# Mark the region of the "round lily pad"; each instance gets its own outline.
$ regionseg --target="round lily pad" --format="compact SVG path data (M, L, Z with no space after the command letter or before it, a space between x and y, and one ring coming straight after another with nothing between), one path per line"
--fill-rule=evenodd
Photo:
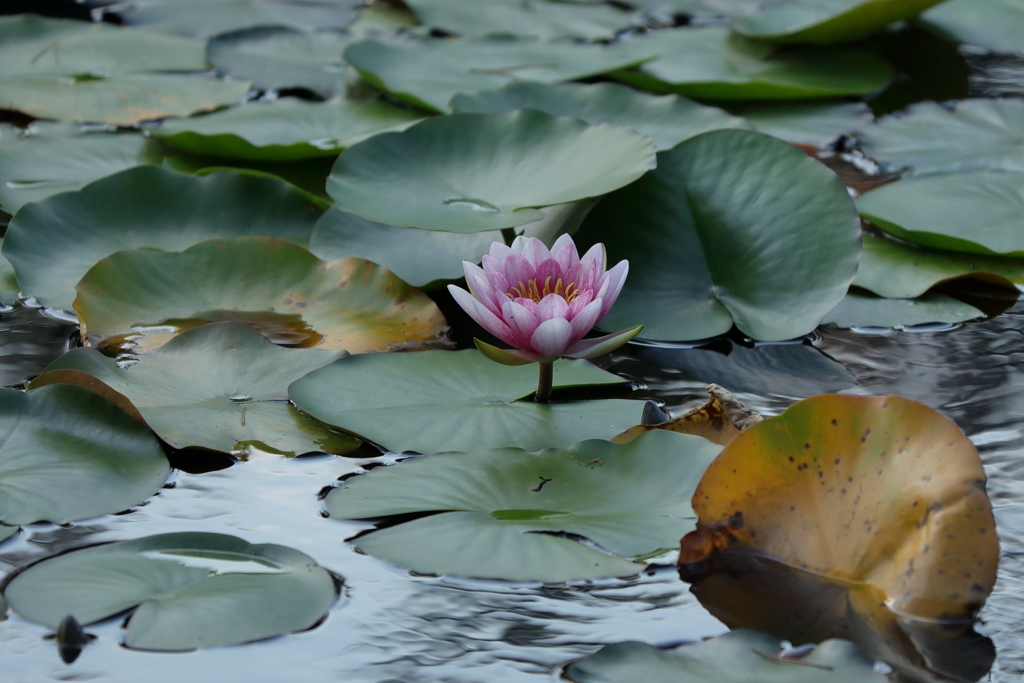
M705 106L676 95L657 96L636 91L626 86L612 83L584 84L554 84L523 82L511 84L498 90L456 95L451 102L454 112L502 113L522 108L534 108L556 116L567 116L580 119L592 124L604 123L629 127L653 139L658 149L667 149L688 138L706 131L724 128L751 128L749 123L718 108Z
M519 0L488 0L484 2L463 2L448 0L410 0L407 4L423 25L464 36L480 36L496 34L509 34L547 38L566 37L585 39L611 38L617 31L630 27L640 16L634 12L629 12L601 3L570 3L546 0L526 2Z
M228 322L207 324L181 333L165 345L122 370L115 361L90 348L75 349L60 358L32 383L78 383L74 371L89 374L129 399L151 429L166 442L178 449L195 447L224 452L243 453L248 446L292 456L314 451L342 454L355 449L360 441L336 432L298 412L287 399L288 384L346 354L342 351L280 348L247 324Z
M125 643L130 648L161 651L183 651L236 644L311 628L323 617L335 599L334 579L309 556L290 548L268 544L253 545L233 536L207 533L171 533L87 548L42 561L19 574L7 585L4 594L13 610L28 620L54 629L69 614L85 625L131 610L126 626Z
M843 329L872 327L891 328L901 328L932 323L958 323L985 317L983 312L968 304L948 296L936 293L926 294L918 299L899 299L883 298L851 291L837 307L822 320L823 325L830 324Z
M656 92L710 99L794 99L835 97L866 94L883 88L894 75L892 66L866 51L848 48L780 48L770 43L752 40L731 32L723 27L677 29L658 32L623 43L623 49L631 51L637 58L647 59L638 70L618 70L613 76L629 84Z
M309 102L293 98L283 98L268 104L247 104L207 115L167 121L150 132L180 149L198 154L249 159L294 160L320 156L335 156L343 149L379 133L404 129L423 118L420 114L374 99L365 100L338 98L323 102Z
M354 542L358 548L374 556L418 572L485 578L551 582L633 574L643 570L642 558L674 548L679 537L694 527L689 499L701 475L721 447L699 437L660 431L648 433L623 446L597 440L585 441L562 450L546 450L535 453L516 448L461 453L444 453L404 461L397 466L373 470L369 474L349 479L328 494L325 504L332 517L380 519L400 515L416 518L359 536ZM579 542L581 536L594 545Z
M641 642L626 642L605 646L596 653L569 666L564 674L570 683L632 683L640 679L648 683L705 683L712 680L718 683L886 683L888 676L874 670L874 664L850 641L831 639L823 642L807 655L785 659L782 643L771 636L752 631L738 630L700 642L683 645L666 651Z
M1011 288L1015 285L1024 288L1024 260L926 249L882 236L865 233L863 237L863 252L857 276L853 284L885 297L894 298L911 298L919 296L935 285L959 278L974 278Z
M426 287L440 282L460 279L464 275L463 260L479 263L482 255L488 252L494 241L504 242L499 231L492 231L464 234L396 227L370 221L332 207L317 223L310 239L310 251L319 257L328 260L353 256L368 260L387 268L403 280L417 287Z
M530 450L566 446L590 438L609 438L640 422L644 402L617 399L539 404L530 399L537 386L537 366L531 365L512 367L491 362L475 349L457 352L432 351L409 354L376 354L346 357L293 383L289 388L290 399L303 411L324 422L374 442L396 452L409 451L432 453L441 451L495 448L512 444ZM554 366L554 387L618 383L625 381L584 361L557 361ZM360 392L337 391L340 386L359 386Z
M4 240L3 255L13 264L23 291L48 306L71 311L75 284L96 262L117 251L139 248L178 251L210 238L255 235L278 237L305 245L324 208L307 194L278 180L231 171L196 178L149 166L132 168L94 182L79 191L57 195L23 208L11 222Z
M880 30L891 24L912 18L944 0L827 0L770 0L758 3L758 12L730 17L730 26L735 30L752 37L789 43L835 43L855 40Z
M791 142L823 148L836 141L840 136L853 134L869 126L874 118L869 107L864 102L835 104L758 104L743 110L742 115L757 130Z
M121 511L141 502L158 491L168 478L169 464L159 444L149 431L121 409L83 389L69 386L53 386L26 393L4 389L0 390L0 421L3 437L0 447L0 520L11 527L45 520L58 524Z
M372 221L403 227L469 233L519 226L545 217L537 208L601 195L633 182L655 165L653 141L627 128L604 125L590 126L579 120L554 117L539 111L527 109L501 114L456 114L424 121L402 132L378 135L348 149L339 157L326 186L339 208Z
M1019 257L1024 256L1024 172L976 172L913 177L883 186L863 195L857 202L857 208L863 216L887 232L905 241L936 249L983 254L998 254Z
M298 245L275 238L252 237L204 241L181 252L164 252L145 249L118 252L100 261L81 278L74 306L82 325L83 336L107 352L149 352L170 340L175 334L210 322L233 321L251 324L273 341L298 348L344 349L352 353L428 348L445 344L446 323L438 307L424 294L373 263L355 258L323 262Z
M901 116L884 118L878 125L865 129L859 137L864 152L890 170L908 169L916 175L987 170L1024 171L1024 99L970 99L957 102L948 107L934 102L924 102L913 105Z
M606 73L638 64L654 55L636 55L625 47L625 43L607 46L558 41L546 41L523 39L503 39L464 38L455 40L401 40L389 41L365 40L351 45L344 51L344 59L371 83L417 106L441 113L447 112L450 99L456 94L495 89L515 81L557 82L574 80Z
M734 324L746 335L765 341L795 338L811 331L842 299L854 277L860 253L860 225L852 200L835 174L788 143L756 131L729 130L704 133L658 155L658 168L632 185L606 197L586 218L576 238L580 245L606 244L609 262L629 259L630 275L602 327L613 330L643 324L645 337L662 340L695 340L726 333Z
M220 74L226 74L235 79L252 81L253 87L263 90L276 90L290 88L303 88L327 98L345 93L348 69L341 57L343 49L354 40L350 35L336 31L319 31L311 33L283 26L261 26L217 35L208 41L206 51L207 59Z
M941 34L958 42L987 48L999 53L1024 53L1024 0L948 0L929 10L921 18L921 23L935 29Z

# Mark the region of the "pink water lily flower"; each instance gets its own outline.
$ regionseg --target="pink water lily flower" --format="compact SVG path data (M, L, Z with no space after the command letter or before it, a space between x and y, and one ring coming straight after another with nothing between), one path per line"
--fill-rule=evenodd
M534 362L549 364L559 357L590 358L606 353L624 344L642 330L641 326L593 339L584 339L585 335L601 321L619 295L628 271L628 261L622 261L606 272L604 245L596 243L581 259L571 237L563 234L549 250L538 238L517 237L510 247L498 242L492 244L489 254L483 256L482 267L464 261L465 275L472 294L456 286L449 286L449 291L461 307L477 322L495 336L512 346L515 350L504 350L477 340L477 347L490 359L508 365L521 365Z

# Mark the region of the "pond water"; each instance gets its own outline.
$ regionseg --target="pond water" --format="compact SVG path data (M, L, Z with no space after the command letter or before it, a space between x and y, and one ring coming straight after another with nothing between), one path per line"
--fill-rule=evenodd
M47 630L10 614L0 625L0 650L5 682L64 681L219 681L341 680L374 683L556 681L563 664L596 651L603 644L633 639L663 645L724 633L727 629L699 605L669 563L628 579L544 585L418 576L355 551L344 542L367 526L325 518L320 493L340 477L396 459L314 456L291 459L254 451L246 462L203 475L176 471L165 488L145 504L123 513L61 527L36 523L0 544L0 576L60 551L177 530L233 534L253 543L278 543L306 552L345 581L327 619L310 631L245 645L178 654L140 652L122 648L121 616L86 628L96 638L70 666L62 663ZM946 329L872 334L824 329L805 343L755 346L720 339L706 348L670 349L630 345L601 364L645 383L642 393L662 400L674 415L706 398L704 386L712 380L735 391L746 404L765 415L775 415L800 398L829 391L863 395L897 394L926 403L955 421L982 451L1002 544L999 579L977 629L994 640L999 653L990 680L1016 682L1024 671L1024 636L1019 629L1024 603L1024 303L991 320ZM5 382L14 386L64 349L72 329L24 307L0 315L0 359L29 358L2 366Z

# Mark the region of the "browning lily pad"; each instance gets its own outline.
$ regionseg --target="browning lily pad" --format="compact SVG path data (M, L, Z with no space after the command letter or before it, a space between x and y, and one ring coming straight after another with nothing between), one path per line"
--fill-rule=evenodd
M583 39L611 38L617 31L630 27L639 17L638 13L630 12L602 3L570 3L546 0L525 1L521 0L488 0L484 2L462 2L458 0L409 0L407 4L423 25L463 36L479 36L506 34L546 38L567 37Z
M354 257L325 263L298 245L275 238L253 237L204 241L181 252L134 250L117 252L94 265L76 286L78 293L74 306L82 325L82 335L108 353L153 351L178 333L210 322L233 321L250 323L276 344L301 348L342 349L355 353L446 347L446 324L442 313L426 295L375 264Z
M584 222L576 239L581 248L600 242L606 245L609 263L628 258L631 272L615 305L601 324L606 329L621 329L643 323L645 337L671 341L703 339L727 332L734 324L745 334L762 341L785 340L807 334L841 301L855 275L860 252L860 225L852 200L835 174L785 141L753 131L727 130L704 133L658 155L658 168L626 188L605 197Z
M54 386L26 393L7 389L0 390L0 423L3 433L0 449L0 519L5 525L16 526L41 521L59 524L121 511L141 502L158 491L168 478L169 464L159 444L149 431L121 409L83 389L69 386Z
M550 582L635 574L644 568L641 558L673 548L680 534L694 527L688 498L700 476L721 448L699 437L653 431L623 446L592 439L561 450L546 450L534 453L517 448L440 454L407 460L394 467L378 468L363 476L350 478L329 493L325 503L332 517L358 519L406 516L407 521L379 529L354 539L354 544L366 553L414 571L471 577Z
M640 422L644 402L616 399L539 404L530 399L537 386L537 366L509 367L489 361L477 350L456 352L431 351L411 354L374 354L344 358L293 383L289 388L290 399L303 411L324 422L398 452L410 450L425 453L496 448L514 444L528 450L567 446L586 439L609 438ZM554 387L623 383L623 379L601 370L588 361L557 361L554 366ZM338 392L338 386L360 386L360 392Z
M298 412L288 401L287 388L292 381L345 355L342 350L288 349L275 345L247 324L225 322L205 325L181 333L163 346L123 369L113 360L90 348L73 349L48 367L45 374L32 381L32 387L55 382L79 384L81 372L96 378L129 400L156 434L176 449L197 448L240 454L250 445L291 456L316 451L338 454L352 451L361 442L346 435L340 434Z
M457 114L426 120L402 132L382 134L351 147L339 157L326 186L339 208L371 221L397 226L466 233L514 227L545 218L536 207L567 203L604 194L636 180L655 165L653 141L627 128L605 125L591 126L577 119L557 118L536 110L526 109L500 114Z
M248 104L207 115L167 121L150 133L181 149L192 153L216 156L286 161L322 156L335 156L343 149L382 132L402 130L422 119L422 115L376 99L365 100L337 98L324 102L308 102L293 98L282 98L268 104Z
M91 183L79 191L61 194L23 208L11 222L4 240L3 255L12 263L26 295L36 297L46 306L71 311L75 284L96 262L117 251L140 248L179 251L210 238L261 235L282 238L305 246L314 226L323 211L323 204L279 180L231 171L193 177L149 166L130 169Z
M70 613L84 626L131 609L125 628L125 645L131 648L160 651L183 651L242 643L312 628L326 613L335 599L334 578L310 557L291 548L268 544L252 545L236 537L209 533L171 533L86 548L45 560L16 575L3 592L12 609L30 621L53 629Z

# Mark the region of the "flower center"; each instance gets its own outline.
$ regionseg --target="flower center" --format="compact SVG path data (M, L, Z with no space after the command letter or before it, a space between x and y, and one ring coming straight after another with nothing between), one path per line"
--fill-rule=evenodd
M521 281L515 286L509 288L506 294L510 299L527 298L539 303L546 295L555 294L562 296L570 304L580 292L574 281L563 287L563 282L561 278L557 279L552 287L552 276L548 276L541 287L538 279L530 279L525 284Z

